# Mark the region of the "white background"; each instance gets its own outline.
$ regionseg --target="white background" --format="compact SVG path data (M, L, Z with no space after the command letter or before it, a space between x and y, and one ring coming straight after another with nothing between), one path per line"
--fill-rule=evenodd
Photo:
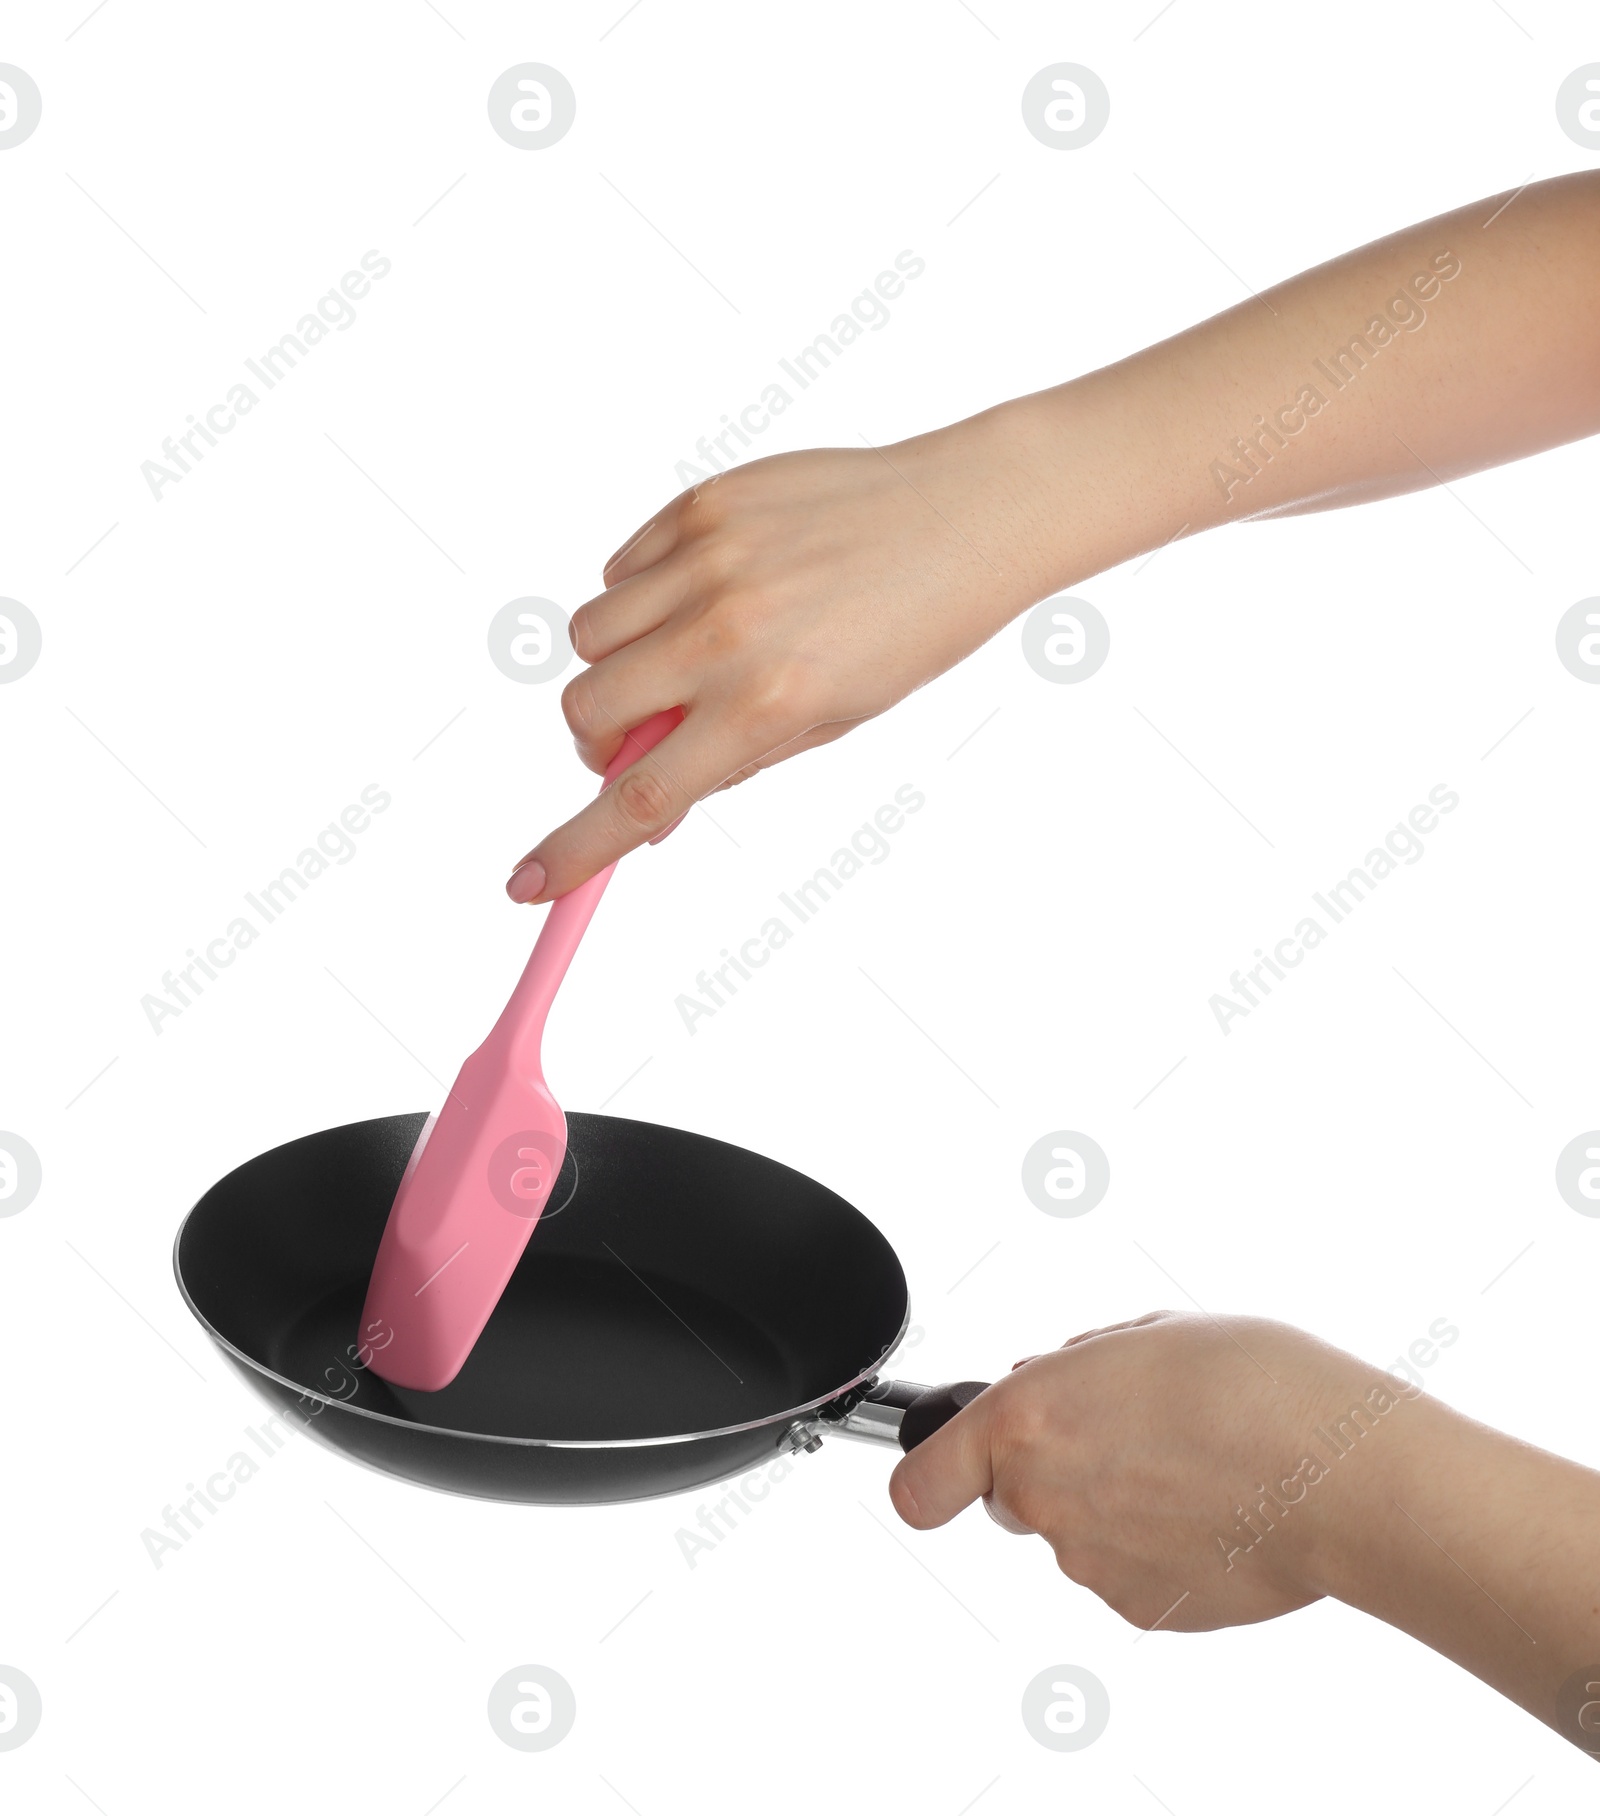
M926 1537L899 1528L884 1492L889 1453L829 1442L691 1571L674 1538L702 1497L574 1511L470 1503L390 1482L298 1440L157 1571L139 1535L240 1445L259 1408L184 1312L168 1250L186 1206L241 1159L319 1126L428 1106L504 1000L536 925L500 893L509 865L588 793L550 686L516 686L487 660L487 620L519 593L581 604L609 551L677 487L672 470L907 247L928 269L757 449L890 440L1109 361L1357 242L1587 159L1557 128L1554 91L1600 44L1576 0L1391 7L1140 5L671 3L515 4L209 5L11 4L0 52L40 84L43 124L0 162L2 591L42 621L44 659L0 698L6 889L1 1121L41 1153L43 1192L0 1230L5 1459L0 1657L41 1686L44 1725L0 1766L7 1809L460 1812L872 1808L1208 1812L1428 1805L1470 1816L1571 1810L1593 1768L1541 1726L1414 1642L1336 1605L1218 1636L1139 1635L977 1511ZM1461 1330L1428 1382L1450 1404L1594 1464L1592 1282L1600 1233L1555 1193L1555 1154L1599 1120L1593 775L1600 699L1556 662L1554 621L1596 586L1593 444L1363 511L1217 533L1085 585L1113 628L1108 665L1078 688L1037 678L1013 630L885 720L716 802L621 870L559 1004L545 1058L561 1101L711 1132L803 1168L856 1202L892 1237L913 1284L918 1379L986 1376L1083 1328L1169 1304L1276 1314L1384 1363L1441 1317ZM1462 802L1400 873L1226 1039L1206 1000L1441 782ZM687 1035L673 999L908 781L928 806L732 1004ZM374 781L394 806L192 1009L153 1034L139 1000ZM394 269L338 332L158 504L139 469L373 247ZM1111 1192L1079 1221L1043 1217L1020 1189L1022 1153L1060 1127L1089 1131L1111 1156ZM554 64L577 90L577 125L548 151L514 151L487 124L490 82L526 59ZM1091 1669L1110 1690L1110 1728L1081 1754L1048 1753L1021 1726L1022 1686L1058 1662ZM1110 127L1082 151L1049 151L1022 127L1023 84L1063 59L1097 70L1113 97ZM493 1680L534 1661L573 1683L577 1726L547 1754L509 1751L484 1719Z

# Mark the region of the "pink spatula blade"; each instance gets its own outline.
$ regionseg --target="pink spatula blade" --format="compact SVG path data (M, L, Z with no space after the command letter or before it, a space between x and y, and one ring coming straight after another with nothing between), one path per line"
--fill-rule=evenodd
M566 1118L542 1079L541 1048L545 1022L557 990L612 874L614 864L552 903L530 959L504 1011L482 1045L466 1060L439 1113L426 1125L399 1187L379 1248L362 1315L376 1372L399 1387L437 1392L457 1376L498 1302L550 1196L566 1154ZM606 786L676 727L683 715L674 707L631 731L606 773ZM381 1347L369 1341L374 1330L388 1335Z

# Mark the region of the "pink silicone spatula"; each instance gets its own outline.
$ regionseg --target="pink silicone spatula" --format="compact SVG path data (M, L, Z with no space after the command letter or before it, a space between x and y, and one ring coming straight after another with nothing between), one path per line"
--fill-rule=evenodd
M382 1237L362 1316L362 1331L387 1330L392 1339L373 1351L373 1370L399 1387L437 1392L455 1379L497 1304L549 1198L566 1153L566 1118L542 1078L541 1045L549 1009L612 873L614 864L552 903L524 972L488 1038L465 1061L442 1109L426 1125L404 1173ZM656 715L630 733L605 774L606 787L679 724L682 712L676 708Z

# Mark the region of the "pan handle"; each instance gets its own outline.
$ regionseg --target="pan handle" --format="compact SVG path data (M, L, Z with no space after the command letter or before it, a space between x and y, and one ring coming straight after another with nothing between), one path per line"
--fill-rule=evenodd
M930 1386L912 1382L875 1380L836 1406L821 1408L807 1430L810 1437L836 1433L869 1441L893 1444L908 1452L936 1432L991 1384L985 1382L967 1381Z

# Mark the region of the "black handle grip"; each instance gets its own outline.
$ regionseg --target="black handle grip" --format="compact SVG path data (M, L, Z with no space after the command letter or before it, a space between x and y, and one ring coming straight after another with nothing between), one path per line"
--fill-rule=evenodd
M905 1410L899 1429L899 1439L902 1449L907 1452L931 1436L988 1387L990 1382L965 1381L928 1388L916 1397Z

